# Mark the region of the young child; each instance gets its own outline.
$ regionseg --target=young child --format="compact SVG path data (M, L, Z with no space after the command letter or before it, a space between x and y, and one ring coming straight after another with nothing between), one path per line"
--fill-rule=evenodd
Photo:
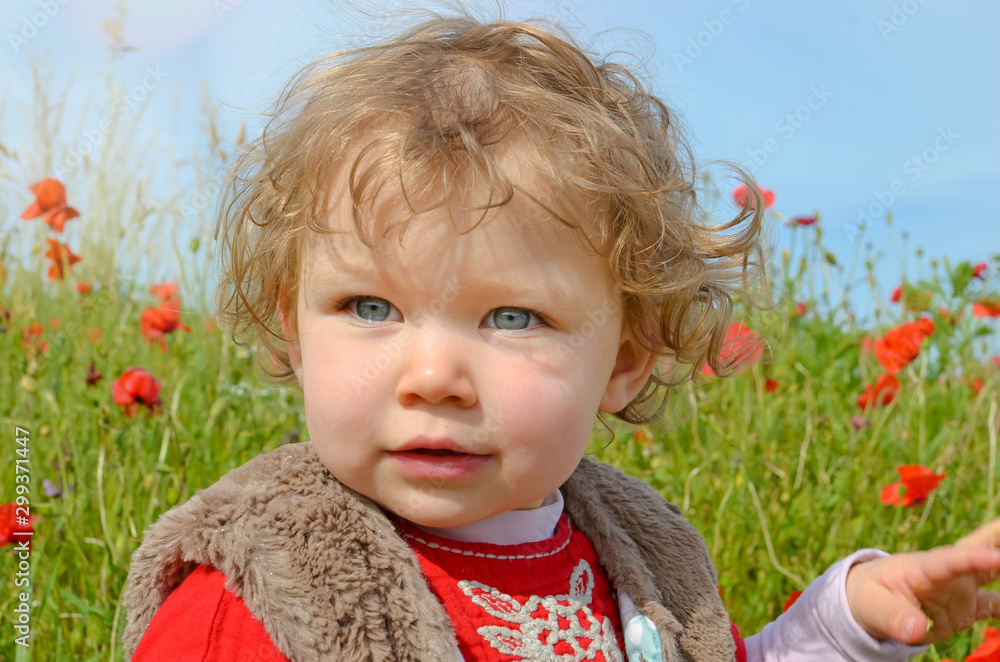
M902 660L1000 610L995 594L978 591L1000 568L1000 520L953 546L898 556L864 549L830 567L786 614L744 642L723 609L705 542L672 505L641 481L584 456L598 412L640 425L663 415L665 393L682 370L708 362L718 374L730 368L718 356L733 297L760 269L761 195L747 174L750 200L733 221L714 228L700 224L689 150L671 110L620 64L596 64L569 36L535 22L482 22L462 14L430 19L386 42L320 60L291 81L263 138L239 159L219 220L223 251L218 313L234 334L254 333L262 352L302 386L310 442L280 447L247 463L160 518L133 557L126 592L125 658L138 661L473 660Z

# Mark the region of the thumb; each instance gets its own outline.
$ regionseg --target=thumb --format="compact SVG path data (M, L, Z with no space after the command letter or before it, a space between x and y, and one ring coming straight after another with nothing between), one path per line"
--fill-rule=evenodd
M892 639L911 645L920 644L927 635L929 628L929 619L919 608L887 590L883 589L869 596L856 620L875 639Z
M926 615L920 610L910 605L906 605L905 609L900 609L898 613L890 617L887 629L890 638L911 645L920 645L926 637L932 624Z

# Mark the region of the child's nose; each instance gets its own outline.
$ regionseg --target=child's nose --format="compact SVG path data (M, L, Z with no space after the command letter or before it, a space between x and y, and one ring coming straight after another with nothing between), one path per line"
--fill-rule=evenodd
M471 354L470 339L459 334L437 326L427 325L414 329L411 343L401 351L402 371L397 387L397 397L401 405L411 406L423 400L434 405L450 401L462 407L470 407L476 403L477 397L471 378L470 368Z

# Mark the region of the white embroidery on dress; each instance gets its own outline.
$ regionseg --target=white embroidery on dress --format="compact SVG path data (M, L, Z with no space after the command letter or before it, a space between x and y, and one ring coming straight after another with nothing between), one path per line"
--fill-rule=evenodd
M516 627L492 626L478 627L477 632L496 650L502 654L518 656L525 660L551 662L578 662L595 659L597 653L601 651L608 662L623 662L623 656L618 646L611 621L607 616L599 624L590 607L594 585L594 574L587 560L581 560L571 575L568 594L542 597L533 595L525 604L494 588L475 581L460 580L457 585L472 601L490 615Z

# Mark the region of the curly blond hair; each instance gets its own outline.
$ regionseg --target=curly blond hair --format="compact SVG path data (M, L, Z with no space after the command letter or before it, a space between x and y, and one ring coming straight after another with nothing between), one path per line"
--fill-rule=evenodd
M234 163L224 191L216 233L221 238L220 275L216 304L220 325L236 339L258 346L259 366L275 380L287 380L292 374L278 310L280 296L295 302L306 230L325 233L329 183L335 171L348 172L356 235L370 247L363 218L385 191L398 185L412 213L421 213L461 196L469 172L486 173L491 208L505 204L518 194L544 207L530 192L515 187L500 166L500 154L512 145L531 145L518 154L543 184L567 203L545 211L562 223L583 230L577 202L583 196L604 212L584 220L598 241L586 241L608 259L609 271L622 296L625 329L646 349L665 357L636 398L614 417L637 425L661 418L670 391L706 362L716 374L726 374L738 367L719 357L737 294L747 298L763 278L762 232L763 198L751 175L736 164L728 164L750 192L734 218L713 226L697 200L694 158L673 110L646 89L636 72L588 53L564 28L543 20L485 22L461 12L451 17L436 14L375 45L334 53L305 67L285 87L260 138L249 144ZM434 198L424 209L415 209L411 200Z

